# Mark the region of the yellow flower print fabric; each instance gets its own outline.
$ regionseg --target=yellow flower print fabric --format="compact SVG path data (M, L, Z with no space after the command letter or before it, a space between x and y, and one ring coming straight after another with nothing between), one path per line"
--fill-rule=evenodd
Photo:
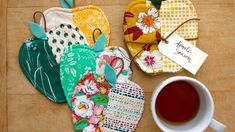
M146 6L146 1L144 0L136 0L129 4L125 12L124 17L123 25L124 33L124 40L125 38L127 48L128 48L131 55L133 57L140 51L141 51L145 44L153 42L156 38L160 40L161 24L159 16L159 11L152 5ZM135 61L140 68L145 72L151 74L162 72L163 66L162 60L162 56L161 55L157 49L157 46L150 46L152 47L147 47L146 50L145 50L140 53L135 57Z
M135 57L134 60L141 70L146 73L155 75L161 73L172 73L180 71L182 68L178 65L160 53L156 45L161 41L161 36L164 36L165 33L173 31L175 28L183 22L191 18L197 18L197 16L194 8L190 1L186 0L171 0L163 1L160 10L157 9L151 4L147 6L146 4L146 0L136 0L129 4L124 14L123 25L125 43L132 57ZM198 27L197 22L189 22L189 23L180 28L177 32L180 36L187 38L196 38L197 36ZM145 45L153 42L156 43L148 46Z
M78 27L79 27L82 32L83 32L87 39L89 44L92 46L94 45L93 36L93 31L97 28L101 29L101 31L105 33L107 37L107 43L109 43L110 37L110 27L109 22L103 11L98 7L97 6L89 5L90 6L86 6L74 8L72 10L72 15L73 23Z

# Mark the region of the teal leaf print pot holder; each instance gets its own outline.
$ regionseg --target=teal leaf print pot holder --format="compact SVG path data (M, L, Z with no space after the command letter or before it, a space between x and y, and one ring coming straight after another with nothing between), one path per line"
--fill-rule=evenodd
M55 57L52 53L50 48L47 42L47 40L44 40L36 38L32 38L24 42L20 49L19 54L19 64L22 70L27 78L31 83L34 87L51 100L58 103L62 103L66 102L66 101L61 85L59 75L59 64L56 63Z
M60 76L61 82L67 101L68 105L71 106L71 100L74 89L79 79L83 77L84 74L95 71L96 67L96 54L93 50L93 49L88 46L78 45L74 45L70 47L69 47L67 51L64 52L64 54L61 59L60 66Z
M71 108L71 103L72 95L74 91L74 89L77 83L85 74L95 72L96 70L96 59L100 52L104 50L106 43L106 38L104 35L100 35L95 43L95 48L91 48L90 46L84 45L74 45L70 46L66 51L65 49L63 56L61 57L60 64L60 76L62 87L64 91L67 101L68 104Z

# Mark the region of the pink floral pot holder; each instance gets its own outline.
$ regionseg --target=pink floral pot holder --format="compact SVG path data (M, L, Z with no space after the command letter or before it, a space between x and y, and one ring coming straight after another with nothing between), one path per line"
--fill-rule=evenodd
M100 127L102 126L108 103L109 99L108 95L109 91L112 87L109 83L104 76L97 74L91 73L84 75L84 78L79 81L74 91L72 98L72 114L74 125L74 129L77 130L81 130L89 132L93 132L100 131Z

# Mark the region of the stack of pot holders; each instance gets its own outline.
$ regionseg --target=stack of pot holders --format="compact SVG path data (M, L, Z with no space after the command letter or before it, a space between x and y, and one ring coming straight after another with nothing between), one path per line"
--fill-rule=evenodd
M22 45L19 52L19 63L22 70L28 79L36 89L40 91L44 96L57 103L67 103L71 110L71 112L75 131L93 132L102 131L134 131L142 115L144 107L144 93L140 86L131 81L132 75L132 71L130 67L131 60L128 54L123 48L114 46L108 46L110 38L110 29L108 20L102 10L96 6L88 6L73 8L52 8L42 12L36 11L34 15L34 23L32 20L29 24L30 29L34 37L25 41ZM36 15L42 14L39 24L35 23ZM65 7L64 2L61 6Z
M190 0L170 0L162 1L161 5L157 5L149 4L144 0L135 0L129 4L125 11L124 16L123 26L125 43L128 49L131 56L133 57L134 61L142 71L148 74L155 75L161 73L173 73L181 71L182 67L172 61L165 56L160 53L156 45L161 41L161 37L174 30L178 26L182 23L192 18L197 18L196 10ZM185 39L198 38L198 21L192 21L185 24L175 32ZM155 41L155 45L152 45L145 48L146 44L149 44ZM190 42L194 45L196 45L197 40L191 40ZM159 9L155 8L158 7Z

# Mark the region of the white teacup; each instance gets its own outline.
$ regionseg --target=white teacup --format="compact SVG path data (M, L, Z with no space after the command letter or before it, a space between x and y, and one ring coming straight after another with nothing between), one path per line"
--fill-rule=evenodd
M177 77L172 77L160 83L156 88L152 95L151 102L151 109L152 115L156 123L162 131L167 132L201 132L205 130L208 126L212 128L216 131L221 132L225 130L226 126L219 122L214 119L213 120L214 108L214 103L211 95L209 91L206 86L197 80L196 80L192 78L180 76L175 76ZM155 107L156 99L160 91L167 85L175 81L180 81L178 80L185 81L186 81L194 86L197 91L198 91L200 99L200 107L199 111L196 116L192 120L180 125L176 125L170 124L162 120L157 114L155 110Z

